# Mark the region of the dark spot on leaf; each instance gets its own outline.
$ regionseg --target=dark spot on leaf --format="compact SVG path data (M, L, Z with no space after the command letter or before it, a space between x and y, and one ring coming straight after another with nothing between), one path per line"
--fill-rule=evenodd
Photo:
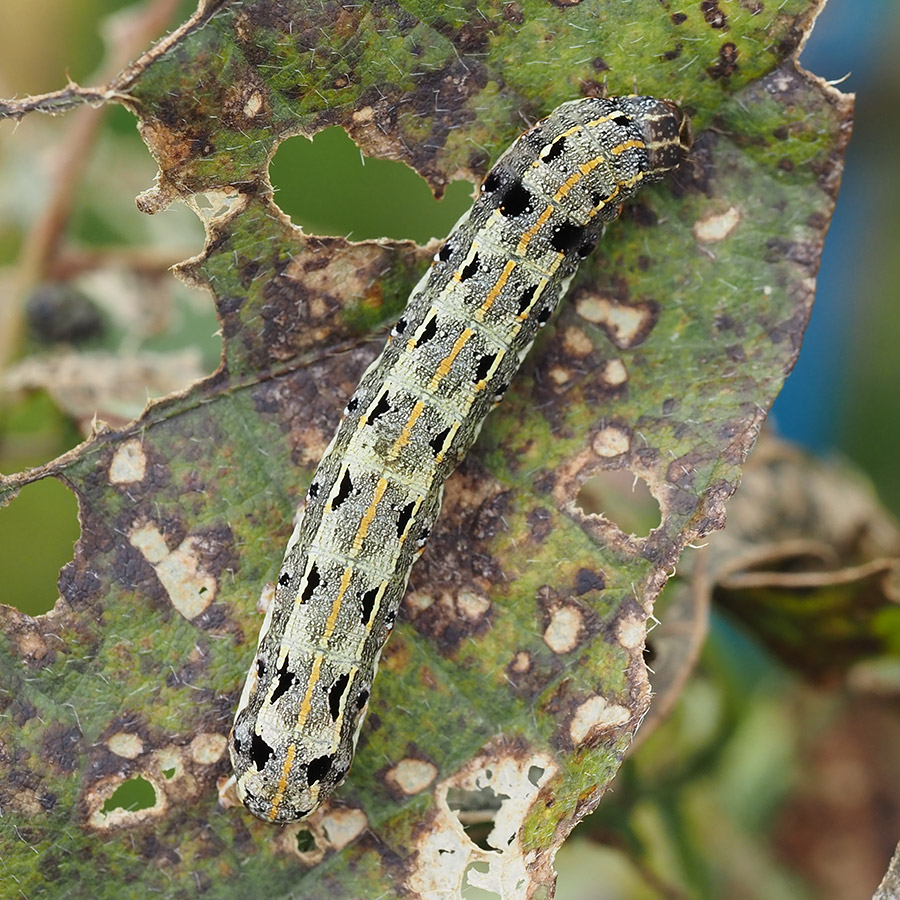
M738 50L735 44L730 42L723 44L720 48L718 58L716 62L706 70L710 77L714 79L727 78L736 72L738 68Z
M580 596L590 591L595 590L599 591L605 589L605 581L601 574L585 568L580 568L577 574L575 582L576 593Z
M706 21L712 28L719 29L723 29L727 27L727 18L725 14L719 7L717 0L702 0L700 7Z
M663 58L668 61L672 61L680 57L683 52L683 46L681 42L677 42L673 48L666 51L662 54Z

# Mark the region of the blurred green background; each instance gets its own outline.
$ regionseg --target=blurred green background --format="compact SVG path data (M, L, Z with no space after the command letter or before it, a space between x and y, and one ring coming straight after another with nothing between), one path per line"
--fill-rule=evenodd
M842 713L838 697L812 692L793 679L742 631L717 614L699 670L670 720L625 768L596 815L560 853L560 900L606 900L611 898L872 896L871 873L887 864L880 847L868 864L847 863L853 849L841 848L845 872L831 879L797 870L797 853L786 853L784 799L803 779L803 761L816 741L827 738ZM857 94L856 124L843 184L820 272L816 305L799 362L771 416L780 433L822 454L843 453L868 473L886 505L900 514L900 479L896 447L900 444L900 192L896 148L900 139L900 5L894 0L871 0L862 8L851 0L830 0L800 60L807 68ZM211 298L175 283L164 267L201 251L204 232L195 214L179 204L152 218L138 212L132 198L152 184L156 169L125 110L108 109L77 190L63 241L78 254L114 250L126 261L152 250L151 278L137 286L125 276L105 282L89 269L75 281L87 297L108 298L86 347L120 354L187 349L198 351L200 372L214 371L221 347ZM299 137L283 143L270 169L279 204L298 224L320 234L425 239L445 234L470 202L473 185L458 182L437 202L421 178L401 164L361 158L358 148L338 129L328 129L311 142ZM0 40L0 97L52 91L71 79L93 84L104 59L103 33L116 34L107 17L129 7L118 0L35 0L4 4ZM70 560L78 531L74 497L51 478L29 487L0 514L0 600L35 615L53 607L59 568ZM0 314L19 302L17 266L53 190L54 160L69 139L74 115L0 123ZM43 389L0 392L0 471L10 473L48 461L79 443L79 429ZM49 350L27 332L4 362L7 367ZM134 293L144 299L122 315L115 299ZM195 4L183 1L173 15L169 29L187 17ZM840 885L860 881L858 893L841 893ZM145 395L121 414L138 415ZM673 873L672 884L659 883L658 872ZM780 852L761 849L767 840L780 845ZM685 895L674 884L692 886ZM739 890L750 879L754 890Z

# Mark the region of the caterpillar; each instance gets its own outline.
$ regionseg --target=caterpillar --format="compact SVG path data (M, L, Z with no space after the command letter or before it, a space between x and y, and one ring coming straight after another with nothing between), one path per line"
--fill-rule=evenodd
M421 553L440 509L444 483L476 439L486 415L501 398L541 328L551 317L582 259L593 250L605 226L642 184L658 180L681 163L690 146L690 122L673 103L643 95L604 99L590 98L566 102L515 141L485 177L473 207L461 218L416 286L382 353L363 375L308 489L304 510L290 539L228 740L239 799L255 815L270 822L287 823L309 816L334 790L349 770L382 648L392 629L413 563Z

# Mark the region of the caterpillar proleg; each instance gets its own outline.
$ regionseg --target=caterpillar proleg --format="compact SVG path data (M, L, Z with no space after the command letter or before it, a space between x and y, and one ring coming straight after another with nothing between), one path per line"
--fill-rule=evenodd
M681 163L690 145L689 120L669 101L634 96L608 99L588 98L565 103L519 138L501 157L483 181L479 198L453 229L412 294L381 355L366 371L312 480L303 514L290 540L238 708L229 744L239 798L254 815L283 824L309 816L334 790L349 769L383 645L391 632L413 563L421 553L439 511L444 482L474 442L488 412L502 396L540 329L549 320L581 261L595 247L604 227L642 184L658 180Z

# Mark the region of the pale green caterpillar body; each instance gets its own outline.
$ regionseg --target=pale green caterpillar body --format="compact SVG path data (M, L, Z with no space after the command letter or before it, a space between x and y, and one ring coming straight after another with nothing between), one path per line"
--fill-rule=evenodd
M606 223L617 217L621 204L646 183L656 181L681 163L690 145L688 120L671 102L636 96L606 99L589 98L565 103L519 138L500 158L482 183L479 198L450 234L412 294L381 355L366 371L312 480L302 515L289 543L237 711L230 743L238 796L253 814L270 822L286 823L307 817L331 794L349 770L382 648L392 629L413 563L420 555L440 509L443 484L473 444L487 414L504 393L541 328L551 317L582 259L594 248Z

